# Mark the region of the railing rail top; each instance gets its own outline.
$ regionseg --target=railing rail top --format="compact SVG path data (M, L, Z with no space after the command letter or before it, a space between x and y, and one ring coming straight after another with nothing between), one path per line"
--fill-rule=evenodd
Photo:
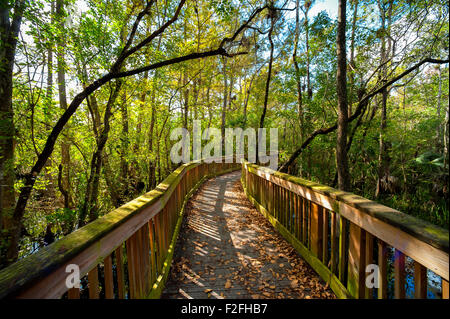
M449 230L407 214L352 193L343 191L298 177L276 171L269 168L250 163L246 161L243 164L247 170L262 173L267 180L269 176L274 176L294 184L301 186L328 197L335 201L344 203L359 210L360 211L402 230L411 235L412 235L436 248L449 253ZM334 205L334 210L339 214L339 209L338 205Z
M16 262L0 271L0 298L11 295L27 286L32 284L36 280L48 274L99 240L137 214L143 209L156 203L172 186L174 188L185 172L200 165L200 161L196 161L181 165L165 179L154 189L127 203L115 209L94 221L69 234L63 238Z

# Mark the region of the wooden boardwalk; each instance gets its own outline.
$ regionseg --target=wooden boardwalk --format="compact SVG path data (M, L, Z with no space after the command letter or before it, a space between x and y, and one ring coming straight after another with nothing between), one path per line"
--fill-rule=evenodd
M313 270L253 206L246 197L239 180L241 172L234 172L208 180L188 202L181 231L176 246L170 274L161 298L308 298L335 298L334 294Z
M131 201L35 253L21 259L0 271L0 298L91 298L141 299L146 298L321 298L405 299L413 294L416 299L426 298L433 281L429 271L438 276L437 298L449 299L449 231L359 196L250 163L204 163L192 162L181 165L153 190ZM379 266L379 288L372 290L364 285L367 275L364 270L371 262ZM82 281L82 289L67 287L67 264L78 265ZM414 261L414 292L409 289L411 281L410 260ZM186 204L186 198L199 186L198 190ZM239 182L242 171L244 188ZM323 280L331 284L330 289ZM182 208L186 213L180 216Z

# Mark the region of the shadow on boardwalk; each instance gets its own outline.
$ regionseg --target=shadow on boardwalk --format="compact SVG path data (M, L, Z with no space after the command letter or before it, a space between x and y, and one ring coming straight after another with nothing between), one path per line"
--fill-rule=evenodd
M239 180L241 172L235 172L208 180L189 201L176 247L171 270L162 298L336 298L333 293L313 270L252 205L246 198Z

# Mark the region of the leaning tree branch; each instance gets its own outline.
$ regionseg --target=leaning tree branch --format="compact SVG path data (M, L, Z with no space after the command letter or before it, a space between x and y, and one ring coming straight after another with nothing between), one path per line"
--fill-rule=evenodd
M148 71L163 67L168 65L175 64L191 60L204 58L219 55L229 57L233 57L239 55L245 54L248 52L229 53L223 48L219 48L208 51L196 53L192 53L187 55L174 58L168 60L162 61L146 66L127 71L119 72L112 75L112 78L121 78L130 76L142 73Z
M133 26L132 33L133 36L130 36L122 52L117 60L111 68L111 72L116 73L121 67L126 58L133 54L142 48L150 43L154 39L161 34L171 25L178 19L180 12L186 1L187 0L181 0L172 18L160 27L139 43L133 47L127 49L132 42L138 25L140 21L147 11L152 6L153 1L149 3L147 7L142 11L140 13L138 17L135 21L135 25Z
M139 25L143 17L147 14L149 14L150 10L152 6L156 1L157 0L152 0L148 2L145 8L139 13L134 23L127 41L123 49L122 48L122 52L126 52L131 45L133 41Z
M245 52L229 53L224 49L225 44L235 40L240 33L245 30L254 18L268 6L265 6L255 10L248 20L243 23L236 31L231 38L224 38L217 49L199 53L194 53L164 61L158 62L148 66L124 72L118 72L125 59L148 43L161 33L177 19L186 0L181 0L173 17L157 30L141 42L120 55L111 68L110 72L91 83L75 96L69 106L58 120L49 135L43 148L30 172L26 175L24 186L20 188L20 193L14 210L13 217L16 220L21 220L22 218L32 190L36 181L37 177L41 172L48 158L51 156L58 137L65 126L81 104L88 96L105 84L114 79L121 78L141 73L147 71L178 63L185 61L219 55L230 57L238 55L245 54Z
M358 103L358 105L353 115L348 118L349 123L358 118L367 105L367 104L371 98L396 82L409 74L421 66L426 63L442 64L449 63L449 59L443 60L439 59L427 58L421 61L390 80L385 82L384 84L370 93L364 96ZM337 129L337 123L332 126L327 128L322 128L314 131L303 143L279 169L282 172L286 172L289 167L310 143L319 135L325 135L334 131Z

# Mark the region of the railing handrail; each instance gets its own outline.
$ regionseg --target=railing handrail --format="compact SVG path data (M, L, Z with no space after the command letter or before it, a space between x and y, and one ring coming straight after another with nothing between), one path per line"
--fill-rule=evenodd
M187 170L199 165L198 163L188 163L181 166L173 172L162 182L154 189L110 212L59 240L20 260L0 271L0 298L11 294L36 280L41 278L73 258L82 251L86 250L115 229L146 208L156 204L158 200L162 201L170 195L171 191L179 179L184 175ZM106 254L111 253L116 247L111 247ZM152 211L152 215L156 214L159 209ZM118 246L124 241L117 241ZM157 205L162 207L165 205Z
M317 183L250 163L245 161L243 165L246 170L312 201L329 210L342 215L370 233L377 232L377 237L414 259L448 281L449 277L449 231L443 228L419 219L352 193L342 191Z
M0 271L0 298L11 297L21 293L25 290L46 290L38 294L50 298L56 298L66 291L65 282L65 266L77 259L81 274L85 274L101 260L110 254L146 222L163 209L167 201L183 176L189 171L200 165L203 160L197 160L180 166L152 190L121 206L53 243L1 270Z

